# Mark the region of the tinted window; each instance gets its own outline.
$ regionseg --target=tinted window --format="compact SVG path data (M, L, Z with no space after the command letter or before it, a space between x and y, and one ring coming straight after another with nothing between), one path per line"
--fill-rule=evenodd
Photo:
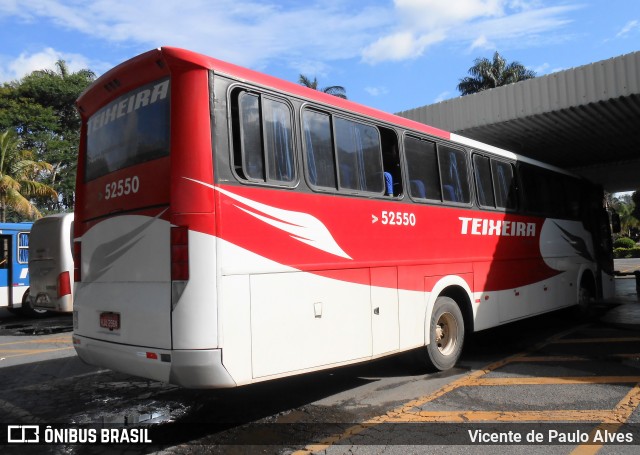
M152 160L168 155L170 147L170 127L169 123L170 111L170 82L168 78L145 85L116 99L90 117L87 126L87 142L85 180L89 181L126 167Z
M408 136L405 139L405 151L409 181L409 191L411 196L415 198L426 199L441 200L440 183L438 172L438 166L435 143Z
M552 207L549 183L543 170L529 165L523 165L519 168L522 182L524 197L524 209L536 213L546 213L550 212Z
M470 202L466 158L465 153L461 150L450 147L446 145L438 145L438 154L442 184L442 188L443 200L453 202L466 203Z
M581 201L582 197L581 192L580 181L576 179L568 176L564 178L564 190L567 216L572 219L579 219L581 214Z
M491 160L493 178L496 200L496 207L502 208L513 209L517 208L517 190L516 181L514 177L514 170L512 164L500 161Z
M239 98L241 133L242 161L243 172L247 178L264 181L265 179L262 145L262 136L259 107L259 96L248 93L243 93Z
M305 143L307 173L311 185L336 189L337 188L336 181L335 164L335 160L331 130L331 120L329 115L315 111L305 110L303 114L304 144Z
M270 99L264 99L265 133L265 148L268 161L268 179L280 182L292 182L295 176L294 169L294 152L292 142L291 112L289 108L285 103Z
M495 200L493 190L493 184L492 180L490 158L478 155L474 155L473 159L477 197L479 206L488 207L495 207Z
M232 103L233 121L234 155L234 169L241 178L257 182L265 182L279 184L290 184L294 182L296 173L295 168L291 113L289 106L284 102L256 93L238 90Z
M384 184L379 133L375 127L340 118L335 118L335 135L337 148L339 184L340 188L369 192L384 193Z

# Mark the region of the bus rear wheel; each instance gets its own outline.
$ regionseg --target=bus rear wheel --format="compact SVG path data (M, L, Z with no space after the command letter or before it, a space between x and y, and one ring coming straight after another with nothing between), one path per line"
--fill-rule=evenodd
M448 297L438 297L435 303L430 322L430 342L427 346L428 361L433 368L442 371L452 368L456 363L460 357L464 341L464 321L460 309L455 301Z
M51 312L45 309L35 308L33 306L30 297L30 287L25 292L23 296L22 302L22 306L20 309L20 313L25 316L32 318L41 318L46 317L51 315Z
M594 306L595 300L594 295L590 287L585 284L587 283L582 283L579 289L578 298L578 309L579 315L583 318L587 319L592 318L595 314L595 310Z

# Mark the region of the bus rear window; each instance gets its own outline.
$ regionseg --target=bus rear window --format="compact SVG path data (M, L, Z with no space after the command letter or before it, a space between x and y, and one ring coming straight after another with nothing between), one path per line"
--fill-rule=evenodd
M170 141L169 121L170 117L170 80L166 78L143 86L120 97L101 109L89 118L87 128L87 154L85 174L85 180L90 181L114 171L169 155Z

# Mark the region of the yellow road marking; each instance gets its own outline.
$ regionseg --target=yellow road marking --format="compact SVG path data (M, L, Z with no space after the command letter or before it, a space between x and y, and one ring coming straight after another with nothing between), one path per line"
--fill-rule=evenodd
M614 410L561 410L527 411L416 411L415 409L458 388L467 386L553 384L571 384L584 383L588 384L640 382L640 376L623 377L619 376L597 377L522 378L481 378L486 374L510 363L532 361L583 361L591 359L574 356L556 356L528 357L527 355L551 344L594 343L612 343L640 341L640 337L576 339L563 339L567 335L580 330L587 326L581 326L555 335L533 347L527 352L516 354L491 364L484 368L469 374L445 386L431 394L408 402L384 415L378 416L349 428L342 433L324 439L318 443L307 445L304 449L294 452L294 455L305 455L325 450L336 443L354 436L372 427L387 422L482 422L486 421L519 422L539 421L546 422L564 421L583 422L602 422L599 428L609 424L609 432L611 423L617 422L616 431L640 404L640 383L636 385L618 404ZM579 455L594 454L602 446L596 446L597 450L586 452L573 452ZM595 446L580 446L577 450L583 447L591 448Z
M513 363L530 362L561 362L582 361L586 361L593 360L587 357L575 356L526 356L511 360Z
M599 431L606 430L611 433L617 432L620 428L629 418L634 411L640 404L640 384L637 384L618 404L612 413L604 419L602 424L600 425L590 433L590 440L594 440L594 435ZM591 455L597 453L603 446L603 444L595 445L588 445L584 444L577 447L570 455Z
M618 338L587 338L565 339L561 339L551 342L554 344L573 344L596 343L611 343L632 342L636 342L640 341L640 337L620 337Z
M640 382L640 376L589 376L587 377L516 377L484 378L480 378L470 382L467 386L498 386L521 385L551 385L574 384L594 384L617 383L636 383Z
M71 334L62 338L50 338L34 339L21 341L17 341L5 343L0 343L0 347L3 346L7 346L23 344L38 343L44 344L47 343L58 343L71 342Z
M401 423L415 422L426 423L457 423L480 422L551 422L557 421L578 422L601 422L606 419L611 415L611 410L546 410L544 411L423 411L403 414L389 419L388 422Z
M0 354L5 358L10 358L23 356L34 355L42 353L59 351L73 349L73 345L68 347L52 349L28 350L23 350L19 349L7 351L0 351L1 352L10 353L17 352L21 353L15 354Z

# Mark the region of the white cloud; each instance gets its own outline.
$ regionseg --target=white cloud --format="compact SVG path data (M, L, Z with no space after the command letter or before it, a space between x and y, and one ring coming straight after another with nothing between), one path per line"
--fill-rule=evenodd
M424 28L429 30L435 27L441 27L460 24L470 20L482 17L492 17L504 15L505 0L395 0L395 5L400 14L406 22L405 23L415 28Z
M23 53L13 60L0 61L0 82L6 82L20 79L34 71L39 70L56 70L55 63L59 60L64 60L68 68L72 73L84 69L101 67L105 70L105 65L98 62L91 63L87 58L79 54L67 53L56 50L52 48L45 48L40 51L33 53Z
M371 6L344 0L281 5L275 0L191 0L186 3L172 0L95 0L86 3L75 0L22 0L20 17L24 20L39 18L52 21L62 28L81 32L90 37L125 46L135 47L135 51L166 45L188 48L245 66L256 67L274 59L285 61L300 60L311 54L326 59L354 58L366 44L374 40L376 29L389 23L389 9L375 5Z
M532 44L539 40L540 34L558 30L570 22L565 17L568 12L579 7L568 4L563 6L545 7L539 1L510 0L395 0L396 22L389 31L363 50L363 60L372 63L415 58L424 54L430 46L446 41L456 42L464 44L472 50L476 48L493 48L501 42L519 40L523 43L529 38Z
M433 102L436 103L438 103L450 98L451 92L447 91L446 91L439 94L438 95L434 100Z
M376 97L385 95L389 92L387 88L385 87L371 87L369 86L364 88L365 91L372 96Z
M445 39L445 35L440 31L434 31L433 33L415 36L412 32L401 32L381 38L363 50L362 54L363 60L372 63L376 63L387 60L397 61L415 58L421 56L427 47Z
M486 50L487 49L495 49L495 44L487 39L485 35L484 34L480 36L475 40L474 40L469 49L471 51L478 49Z
M639 21L637 20L632 20L625 24L625 25L615 36L619 38L627 35L635 29L639 29Z

